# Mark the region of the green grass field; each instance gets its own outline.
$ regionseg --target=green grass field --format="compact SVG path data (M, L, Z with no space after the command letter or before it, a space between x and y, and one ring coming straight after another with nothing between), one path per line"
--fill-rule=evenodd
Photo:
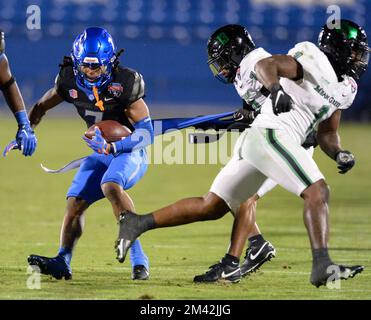
M270 240L277 248L277 257L265 265L262 270L234 285L224 284L197 285L192 282L193 276L202 272L224 255L228 245L232 221L231 214L217 221L198 223L180 227L154 230L144 234L141 240L151 262L151 277L149 281L135 282L130 279L131 268L128 260L122 265L116 261L113 246L118 231L108 200L103 200L93 205L88 211L84 235L80 240L72 261L73 281L58 281L43 275L40 290L27 289L27 256L32 253L54 256L58 248L59 232L65 205L65 194L73 177L74 172L57 175L45 174L40 167L40 162L52 168L60 167L68 161L89 153L88 149L80 138L85 128L81 120L50 118L44 120L37 130L39 145L36 155L27 159L14 152L5 159L1 158L0 210L1 214L0 225L0 299L226 299L371 299L371 185L370 138L371 126L345 124L341 130L343 146L353 151L357 158L357 164L351 172L344 176L337 173L335 164L317 149L315 157L332 190L330 206L331 236L330 242L332 257L336 262L362 264L366 266L366 270L355 278L341 283L341 289L316 288L310 285L311 256L308 240L302 218L302 201L278 187L259 202L257 219L266 239ZM151 165L144 179L130 191L138 212L145 213L184 197L201 195L206 192L222 165ZM2 118L0 130L0 147L4 146L15 134L15 121Z

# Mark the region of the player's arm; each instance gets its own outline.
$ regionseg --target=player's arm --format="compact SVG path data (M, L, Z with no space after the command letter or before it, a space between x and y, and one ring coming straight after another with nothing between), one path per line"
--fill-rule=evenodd
M330 158L335 159L338 152L342 150L340 142L340 137L338 133L338 129L340 124L341 114L341 110L338 110L333 113L331 117L321 122L318 127L317 136L317 140L321 148Z
M338 163L339 173L345 173L353 167L355 163L354 155L350 152L342 149L340 141L340 137L338 133L338 129L340 125L341 114L341 110L338 110L333 113L331 117L321 122L318 127L317 136L317 141L321 148L327 155Z
M258 80L262 83L264 87L270 89L272 85L279 84L280 77L282 77L297 81L303 78L303 69L300 63L290 55L275 55L265 58L257 62L255 66L255 70Z
M17 84L11 73L7 57L4 54L0 59L0 87L4 95L4 97L9 107L14 114L21 111L25 111L25 107L24 102Z
M49 110L53 108L59 104L64 100L57 92L56 88L51 88L40 98L32 108L29 115L30 121L32 128L35 128L40 122L42 118L46 113Z
M83 137L83 138L87 143L90 148L99 153L117 155L123 153L129 153L136 150L144 148L154 142L154 131L148 108L143 99L142 98L132 103L124 112L132 123L135 130L132 134L122 140L115 142L107 143L103 137L98 127L95 130L95 136L93 140Z
M13 149L18 149L22 150L22 154L26 156L31 156L36 149L37 144L37 140L32 129L28 118L23 99L17 84L13 76L12 75L7 57L1 51L0 60L0 88L10 109L13 113L18 123L18 128L15 140L11 141L4 149L3 156L5 156Z
M284 91L279 82L280 78L284 77L292 80L297 81L303 78L303 69L300 63L291 56L287 55L275 55L258 61L255 66L255 70L258 81L271 92L270 99L271 97L273 110L275 114L290 111L292 102L290 96Z
M131 135L124 139L120 141L115 142L111 144L112 148L111 153L117 154L127 152L131 152L137 149L145 148L147 146L153 143L154 139L154 131L148 108L144 100L141 98L130 105L125 111L126 115L132 123L135 130Z

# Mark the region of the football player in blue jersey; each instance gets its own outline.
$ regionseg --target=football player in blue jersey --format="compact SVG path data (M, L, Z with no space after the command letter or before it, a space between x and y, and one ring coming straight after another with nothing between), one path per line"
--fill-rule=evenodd
M112 37L105 29L97 27L89 27L75 39L70 57L65 57L59 73L55 81L55 86L46 92L43 96L33 107L30 113L31 127L36 127L48 110L65 101L73 104L80 115L89 127L102 120L115 120L132 130L133 134L120 141L112 143L106 142L98 128L96 128L94 140L85 138L88 145L95 151L83 161L67 193L67 205L61 231L59 253L51 258L31 254L28 258L28 264L38 266L42 274L49 274L58 279L70 279L72 275L70 264L74 248L83 231L85 213L89 206L100 199L107 198L111 203L116 220L122 211L134 209L134 204L126 191L135 185L147 171L147 157L145 147L153 143L154 134L148 108L144 100L144 83L142 75L134 70L121 66L118 59L121 51L117 52ZM130 258L133 267L132 280L146 280L149 276L149 262L138 240L132 247Z
M22 154L26 156L31 156L35 151L37 143L36 137L31 127L26 111L23 99L14 77L12 76L8 60L5 54L5 44L4 33L0 29L0 89L3 93L6 101L10 109L13 113L18 123L18 130L16 134L16 139L10 143L8 145L5 149L3 155L6 156L10 150L15 149L22 150Z

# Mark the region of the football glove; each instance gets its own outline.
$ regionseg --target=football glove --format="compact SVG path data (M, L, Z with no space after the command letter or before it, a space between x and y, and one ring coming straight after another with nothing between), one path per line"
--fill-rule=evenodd
M107 155L111 153L112 148L110 143L107 143L98 127L95 127L95 134L92 139L90 139L84 136L82 137L86 142L88 146L96 152L100 154L104 154Z
M31 156L35 151L37 144L37 139L32 128L31 128L29 124L18 125L18 130L16 135L16 139L10 142L5 148L3 154L4 158L11 150L16 149L22 150L22 154L25 156Z
M350 152L346 150L341 150L343 151L340 151L336 154L335 159L338 165L339 172L340 174L344 174L351 169L355 164L355 159L354 155Z
M238 110L233 114L233 119L236 121L245 123L250 124L253 122L257 114L256 111L252 110L249 110L242 108Z
M292 101L291 97L287 94L279 84L274 84L276 85L271 86L270 90L271 94L270 93L270 98L272 101L272 105L274 114L277 115L280 113L282 113L290 111L292 107Z
M314 147L314 148L318 146L318 142L316 137L316 133L317 134L315 130L312 130L307 136L305 141L303 142L302 147L306 149L309 149L310 147Z

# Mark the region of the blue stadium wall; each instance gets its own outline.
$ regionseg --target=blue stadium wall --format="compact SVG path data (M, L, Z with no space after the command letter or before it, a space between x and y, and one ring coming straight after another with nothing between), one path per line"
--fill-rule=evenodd
M121 60L123 65L136 69L143 74L146 82L148 103L170 105L175 108L189 104L199 104L224 108L228 107L233 108L240 106L240 101L235 92L233 86L226 86L213 79L206 63L206 40L213 30L222 25L230 23L244 24L250 31L256 43L272 53L285 53L294 44L301 41L316 41L320 28L326 21L329 16L326 11L328 1L302 0L297 2L302 5L287 4L296 1L257 0L253 1L231 0L130 0L126 1L112 0L83 0L17 1L0 1L0 28L6 32L7 53L13 70L28 106L32 105L53 83L63 56L69 54L73 40L86 26L96 25L106 27L113 35L118 48L126 48ZM371 83L371 69L360 82L358 95L353 107L343 114L348 119L371 120L371 90L367 90ZM365 27L370 35L370 26L366 19L366 13L371 11L371 1L334 1L340 4L343 18L352 19ZM41 10L41 30L26 29L27 6L37 4ZM0 104L4 105L3 99Z

